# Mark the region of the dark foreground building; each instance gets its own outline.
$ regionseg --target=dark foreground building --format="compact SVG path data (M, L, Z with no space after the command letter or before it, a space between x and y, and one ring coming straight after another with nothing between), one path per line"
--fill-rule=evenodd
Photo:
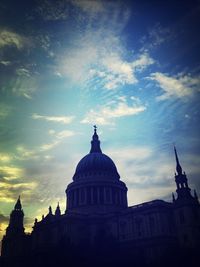
M114 162L101 151L99 139L95 128L91 143L91 150L78 164L72 181L66 188L67 206L66 211L62 215L58 204L54 214L49 206L49 213L39 221L35 220L32 233L27 235L24 231L23 222L24 213L19 198L10 216L10 222L2 241L2 248L1 265L5 267L13 266L18 267L72 266L121 266L178 266L200 266L200 259L198 252L200 245L200 207L196 191L192 196L185 172L183 172L175 148L176 166L175 180L176 184L176 196L172 195L172 203L161 200L156 200L129 207L127 203L127 187L121 180Z

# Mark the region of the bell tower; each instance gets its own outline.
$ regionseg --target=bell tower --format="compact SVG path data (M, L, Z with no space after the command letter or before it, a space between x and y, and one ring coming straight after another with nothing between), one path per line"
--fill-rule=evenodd
M24 214L21 203L20 196L19 197L15 205L13 210L10 215L10 218L9 225L6 230L6 234L7 236L11 236L15 235L24 234L24 229L23 222Z
M176 162L176 166L175 181L177 189L176 188L177 198L172 194L174 209L174 216L178 235L179 243L181 247L192 248L198 247L200 244L200 235L199 231L200 215L200 207L196 191L194 191L194 195L191 194L191 190L188 185L188 180L185 172L183 172L179 160L176 148L174 147L175 158Z
M20 196L19 196L17 201L10 215L9 225L8 226L6 230L6 234L3 238L2 243L2 256L14 256L23 251L23 249L21 246L22 242L20 241L23 240L25 236L23 222L24 214L21 203Z
M177 188L176 190L177 194L177 200L184 199L192 198L191 194L191 190L188 185L188 180L185 172L182 171L182 168L180 164L177 152L176 147L174 147L174 150L176 162L176 167L175 180Z

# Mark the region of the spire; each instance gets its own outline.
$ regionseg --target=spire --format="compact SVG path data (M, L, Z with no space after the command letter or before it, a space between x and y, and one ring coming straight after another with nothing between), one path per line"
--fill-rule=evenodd
M182 168L179 162L178 156L177 153L176 148L174 145L174 149L176 161L176 168L178 175L181 175L182 173Z
M49 208L49 214L52 215L52 209L50 205Z
M19 196L14 208L14 210L21 210L22 208L20 197L21 196Z
M34 225L35 226L38 222L37 218L35 218Z
M59 201L57 207L55 211L55 215L60 216L61 214L60 206L59 205Z
M102 153L100 146L100 143L99 138L97 134L97 127L98 126L94 125L94 135L93 133L91 144L91 148L90 153Z

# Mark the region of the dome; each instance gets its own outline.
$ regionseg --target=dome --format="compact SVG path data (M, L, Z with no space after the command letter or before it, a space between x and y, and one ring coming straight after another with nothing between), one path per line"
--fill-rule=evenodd
M73 179L76 180L79 178L87 176L99 175L103 175L110 176L110 178L119 179L119 175L117 171L117 169L114 163L111 158L106 155L102 153L94 152L95 153L90 153L81 159L76 168L75 174Z
M91 144L91 148L90 153L81 159L76 168L75 175L74 173L73 180L75 181L80 180L91 177L93 179L100 179L119 180L120 177L117 171L117 169L114 163L111 158L106 155L102 153L100 146L100 142L95 128L94 134L92 138Z
M100 214L110 212L116 212L127 207L127 188L124 182L121 181L116 167L114 163L111 158L106 155L101 151L99 138L96 131L96 126L94 126L94 133L92 137L91 146L90 152L84 157L80 160L76 168L75 173L73 177L73 181L68 185L66 189L67 203L67 210L89 214Z

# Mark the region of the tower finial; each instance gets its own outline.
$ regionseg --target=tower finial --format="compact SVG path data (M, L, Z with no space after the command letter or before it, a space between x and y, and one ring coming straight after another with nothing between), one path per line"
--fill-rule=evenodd
M174 149L176 161L176 168L178 175L181 175L182 173L182 168L179 162L178 156L175 145L174 144Z
M20 197L20 194L14 208L16 210L21 210L22 208Z
M91 153L102 153L100 146L100 143L99 138L97 132L97 127L96 125L92 126L94 127L94 133L92 137L91 146L90 154Z
M61 209L60 211L59 201L58 203L55 211L55 215L59 216L60 214L61 216Z
M49 214L53 215L52 214L52 208L53 207L49 206Z

